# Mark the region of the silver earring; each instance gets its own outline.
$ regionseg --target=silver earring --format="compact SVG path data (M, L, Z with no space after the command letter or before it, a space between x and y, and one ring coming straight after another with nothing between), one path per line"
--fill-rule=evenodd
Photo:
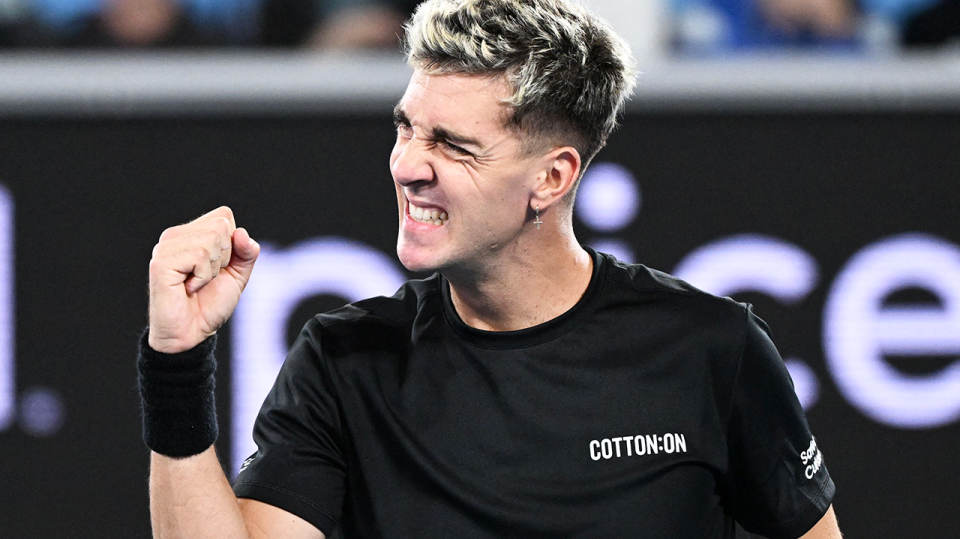
M537 231L538 230L540 229L540 225L544 223L540 220L540 211L539 206L538 204L535 208L535 219L534 224L536 224Z

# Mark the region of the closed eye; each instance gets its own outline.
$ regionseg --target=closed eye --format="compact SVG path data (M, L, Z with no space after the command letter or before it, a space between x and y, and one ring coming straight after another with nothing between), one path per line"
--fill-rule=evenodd
M453 144L448 141L444 140L437 141L452 151L457 154L464 156L472 156L471 152L468 151L463 148Z
M410 123L405 114L398 107L394 109L393 119L394 125L398 133L406 138L410 138L412 135L412 128Z
M404 138L411 138L413 134L412 127L408 124L400 122L396 122L395 124L398 135Z
M451 135L443 128L438 127L431 130L431 143L440 146L458 156L465 157L473 157L472 153L462 147L450 142ZM393 118L395 127L399 136L405 139L410 139L414 136L412 125L405 113L398 104L394 109ZM472 144L478 144L470 139L468 139ZM460 138L453 137L456 141Z

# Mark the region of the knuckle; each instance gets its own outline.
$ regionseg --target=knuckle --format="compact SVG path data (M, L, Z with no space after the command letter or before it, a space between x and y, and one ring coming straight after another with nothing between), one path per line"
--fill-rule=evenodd
M170 227L164 230L161 234L159 238L160 242L167 240L173 237L177 232L180 228L180 226L173 226L175 227Z
M223 217L229 221L233 221L234 215L232 209L225 205L218 207L215 211L218 215L222 215Z
M191 249L190 252L191 257L197 260L206 260L210 258L210 252L206 248L197 246Z
M225 217L221 217L217 219L216 224L220 230L223 237L228 237L232 236L232 232L233 226L229 219Z
M208 243L215 244L219 248L221 241L221 233L214 229L209 229L203 232L204 240L210 242Z

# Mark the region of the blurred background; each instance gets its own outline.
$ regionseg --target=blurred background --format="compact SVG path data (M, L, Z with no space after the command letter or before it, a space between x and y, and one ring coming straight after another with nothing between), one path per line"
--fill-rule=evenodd
M401 25L418 3L411 0L0 0L0 47L12 49L50 49L75 48L122 49L191 48L371 49L393 50ZM714 56L761 51L816 51L850 55L881 54L907 49L954 48L960 29L960 3L956 0L590 0L586 2L611 21L640 54Z
M394 139L391 112L410 75L396 45L413 1L281 0L0 0L0 538L149 538L148 453L141 441L134 363L137 339L146 323L147 260L161 231L226 203L264 248L251 283L230 323L222 330L218 352L219 452L229 478L252 450L251 423L292 339L311 315L366 296L391 293L408 274L395 259L396 207L387 160ZM624 259L674 273L709 291L749 302L770 325L838 488L835 504L846 537L960 537L960 458L960 155L960 0L588 0L631 43L643 75L620 127L587 173L577 198L576 225L580 240Z

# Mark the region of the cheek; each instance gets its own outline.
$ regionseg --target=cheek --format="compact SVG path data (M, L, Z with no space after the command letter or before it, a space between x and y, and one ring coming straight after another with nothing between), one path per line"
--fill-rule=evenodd
M530 191L525 182L518 180L510 180L504 183L508 184L497 195L499 213L511 222L524 219L529 201Z
M526 199L523 192L512 189L485 193L485 195L473 200L467 214L472 218L485 223L484 228L491 230L512 229L523 224L525 217Z

